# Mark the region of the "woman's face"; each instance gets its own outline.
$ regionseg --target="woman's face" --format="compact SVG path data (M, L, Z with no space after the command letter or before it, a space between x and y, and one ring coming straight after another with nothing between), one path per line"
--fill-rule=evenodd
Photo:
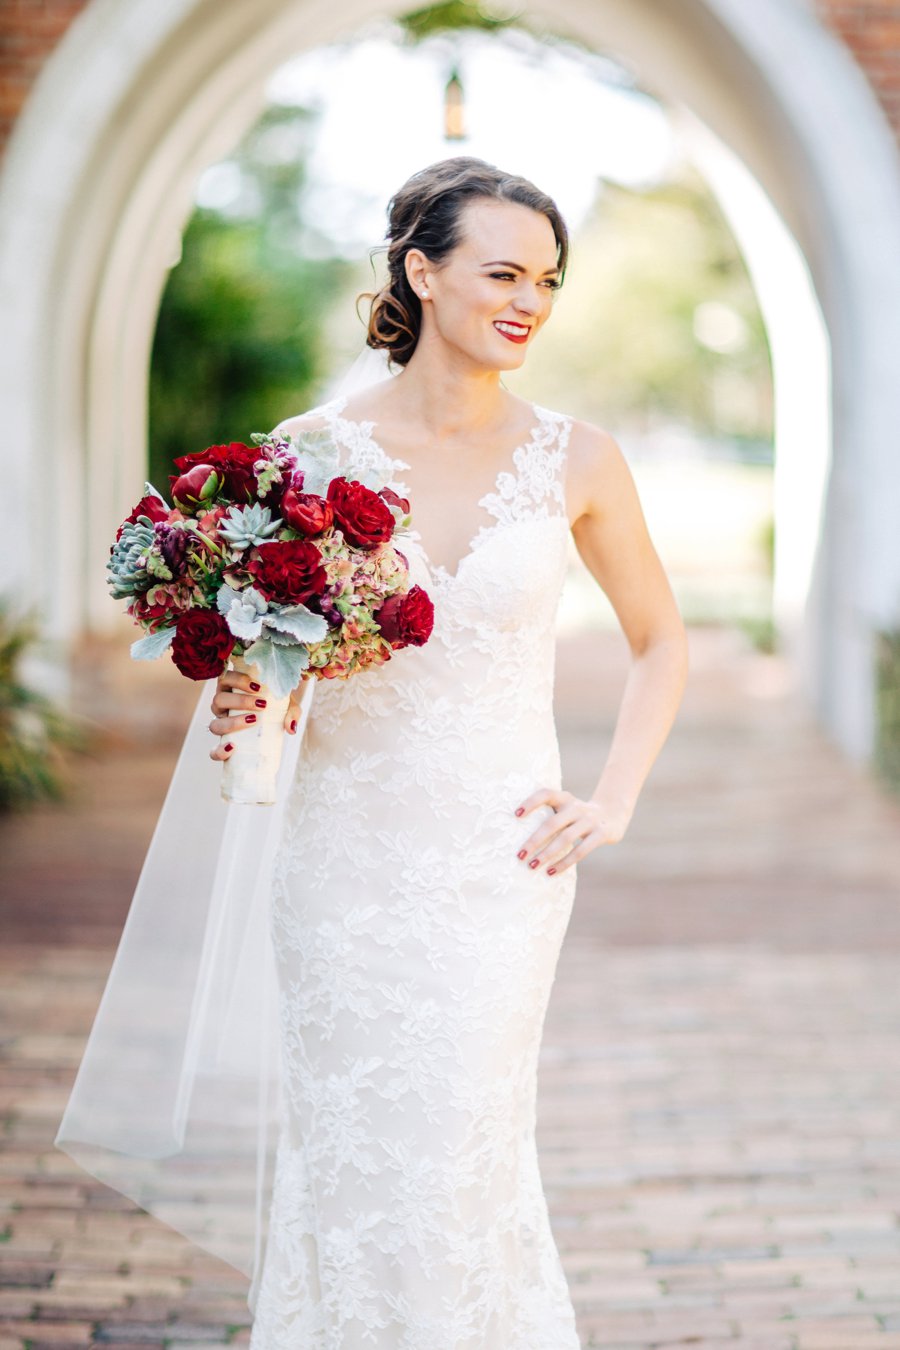
M406 257L407 274L414 291L428 294L422 299L423 325L418 343L442 342L486 369L516 369L524 363L526 351L549 316L558 279L557 242L551 223L543 213L521 204L476 197L462 208L462 241L435 270L421 251L411 248Z

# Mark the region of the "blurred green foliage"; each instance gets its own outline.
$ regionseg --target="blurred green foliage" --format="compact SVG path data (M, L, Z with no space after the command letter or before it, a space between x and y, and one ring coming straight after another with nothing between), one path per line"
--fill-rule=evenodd
M39 639L40 624L36 613L18 617L13 615L8 600L0 603L0 812L21 811L44 800L65 798L71 790L71 783L65 776L63 750L86 752L93 748L90 733L84 725L59 709L44 695L28 687L18 668L28 648Z
M876 642L876 732L875 766L883 780L900 796L900 630L879 632Z
M556 314L543 333L541 359L558 399L572 390L586 417L607 425L614 421L640 428L673 420L704 434L728 438L738 447L743 437L758 458L760 442L772 441L771 365L767 337L753 286L733 235L705 181L689 165L682 165L671 181L640 190L602 181L591 215L578 231Z
M517 17L499 18L486 13L481 7L466 0L444 0L444 2L411 10L397 16L396 22L410 41L419 42L438 34L463 30L478 30L493 32L509 27L525 26Z
M307 255L310 234L303 220L304 166L314 118L306 108L276 106L268 109L227 161L215 167L222 205L198 207L184 231L181 260L172 270L162 298L153 345L150 371L148 478L167 496L174 457L217 443L248 440L252 431L269 431L279 420L306 407L323 369L322 317L352 266L342 259Z

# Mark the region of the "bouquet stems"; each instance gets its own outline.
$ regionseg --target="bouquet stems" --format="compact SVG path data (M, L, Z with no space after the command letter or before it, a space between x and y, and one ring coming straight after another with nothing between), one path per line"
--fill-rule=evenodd
M246 661L244 657L232 654L229 666L236 671L247 674L261 685L259 697L266 699L266 707L258 710L256 723L249 724L233 734L232 743L234 748L223 767L221 794L224 801L247 804L274 804L276 800L276 779L281 757L284 732L284 719L290 700L290 694L278 697L263 682L256 666ZM243 715L242 710L232 709L230 715ZM222 742L231 738L223 735Z

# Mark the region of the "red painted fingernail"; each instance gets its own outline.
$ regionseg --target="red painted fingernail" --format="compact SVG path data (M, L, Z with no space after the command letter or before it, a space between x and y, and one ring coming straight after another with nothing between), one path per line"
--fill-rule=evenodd
M261 698L255 700L257 706L262 708L266 707L266 700Z
M232 751L234 747L232 743L226 743L224 747L225 751Z
M257 719L257 715L255 713L247 714L245 720L250 723L254 723Z
M295 733L297 726L297 720L293 719L291 722L291 731Z
M539 859L535 858L529 863L529 867L533 868L538 866L540 861Z
M554 867L549 867L547 870L547 875L551 875L555 874L556 870Z
M261 686L260 684L252 681L251 680L250 685L251 690L259 692Z
M526 849L521 849L517 855L519 859L524 859L526 855Z
M524 808L520 807L515 810L515 815L519 816L524 813L523 812Z

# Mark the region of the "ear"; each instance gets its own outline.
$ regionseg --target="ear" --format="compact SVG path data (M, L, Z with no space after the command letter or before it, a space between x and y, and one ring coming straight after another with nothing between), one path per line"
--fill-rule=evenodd
M428 290L429 272L429 266L427 258L422 251L416 248L410 248L403 259L407 278L411 288L415 293L421 295L422 289Z

